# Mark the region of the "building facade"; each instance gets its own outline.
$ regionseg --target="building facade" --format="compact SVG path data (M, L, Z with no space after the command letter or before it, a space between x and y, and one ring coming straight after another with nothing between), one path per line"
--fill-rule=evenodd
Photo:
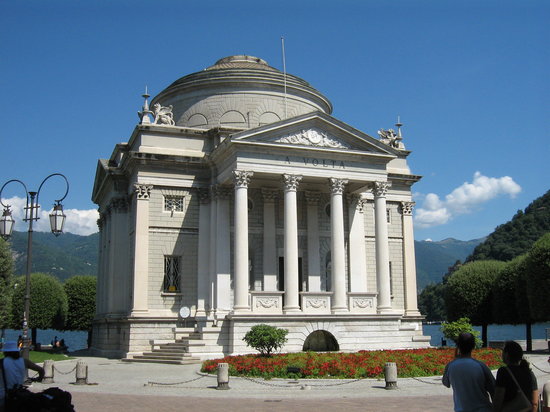
M263 323L289 329L288 342L282 351L414 348L429 346L429 338L422 335L421 316L417 308L411 188L421 177L411 174L400 131L382 130L376 139L331 116L332 106L328 99L300 78L281 72L254 56L230 56L204 70L177 80L149 102L147 93L137 125L127 143L117 144L110 158L98 162L92 198L99 207L100 247L97 311L93 329L93 350L103 355L133 358L160 344L185 340L188 353L203 358L251 352L242 339L252 325Z

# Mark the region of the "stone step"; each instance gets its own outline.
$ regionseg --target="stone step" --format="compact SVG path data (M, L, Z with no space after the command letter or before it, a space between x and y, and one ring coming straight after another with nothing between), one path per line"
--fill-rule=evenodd
M180 360L164 359L160 359L138 358L125 358L121 361L128 362L154 363L169 364L180 365L195 364L199 364L203 362L198 358L194 357L195 358L188 358Z
M192 355L187 353L178 353L158 352L143 352L143 354L134 356L134 358L150 358L159 359L163 358L170 359L181 359L188 358L192 357Z

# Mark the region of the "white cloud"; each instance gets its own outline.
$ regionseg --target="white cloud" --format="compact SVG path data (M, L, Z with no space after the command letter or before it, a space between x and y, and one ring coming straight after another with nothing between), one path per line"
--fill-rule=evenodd
M445 224L458 215L470 213L474 211L482 204L501 195L507 195L513 198L521 191L521 187L508 176L497 178L484 176L478 171L474 174L472 183L466 182L452 191L451 193L445 196L445 200L441 200L437 194L430 193L425 196L421 208L417 209L415 217L415 223L418 228L425 228Z
M66 216L64 231L65 232L81 235L89 235L98 231L97 225L98 213L96 209L83 210L73 209L65 209L64 212ZM2 199L2 202L11 206L12 215L15 221L14 230L21 231L28 231L28 222L24 222L26 199L17 197L13 197L8 199ZM52 209L46 210L39 208L39 214L40 220L33 222L33 230L44 232L51 232L49 219L49 215Z

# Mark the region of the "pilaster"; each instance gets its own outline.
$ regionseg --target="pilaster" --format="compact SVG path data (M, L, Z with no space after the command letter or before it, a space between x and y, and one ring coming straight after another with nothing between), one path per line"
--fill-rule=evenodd
M378 296L377 301L378 305L377 309L379 313L389 313L392 311L391 300L390 274L389 269L389 255L388 234L386 210L386 195L390 186L390 182L375 182L373 186L375 213L375 231L377 282Z
M415 202L401 202L403 237L404 278L405 285L404 289L405 293L405 316L420 316L417 304L416 262L415 261L414 244L413 221L412 213Z
M135 184L135 196L134 200L135 204L135 215L134 228L135 236L134 261L133 273L134 273L133 297L132 308L132 316L138 316L148 313L148 287L149 233L149 200L153 185Z

